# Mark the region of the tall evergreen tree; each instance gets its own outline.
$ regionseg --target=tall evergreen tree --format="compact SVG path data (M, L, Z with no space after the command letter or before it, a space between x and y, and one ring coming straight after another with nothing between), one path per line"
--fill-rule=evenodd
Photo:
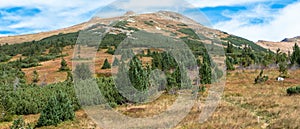
M293 48L293 52L291 56L291 64L297 64L295 63L299 64L300 62L300 50L299 46L295 43L295 44Z
M201 80L200 79L201 84L211 84L212 80L211 82L212 78L211 80L212 75L212 71L210 66L209 66L207 62L203 62L202 64L199 72Z
M115 57L114 60L113 64L111 65L114 66L118 66L119 64L119 59Z
M189 88L187 87L191 86L191 82L187 74L187 71L185 67L181 65L180 64L172 74L173 78L176 80L177 86L179 89L184 88Z
M141 91L146 90L148 86L148 74L146 70L144 69L143 68L142 63L137 56L134 56L132 60L130 62L129 66L129 70L128 72L131 83L135 88Z
M107 59L105 59L104 63L101 69L110 69L111 67L111 66Z
M233 53L234 52L234 48L232 44L228 42L227 45L226 53Z

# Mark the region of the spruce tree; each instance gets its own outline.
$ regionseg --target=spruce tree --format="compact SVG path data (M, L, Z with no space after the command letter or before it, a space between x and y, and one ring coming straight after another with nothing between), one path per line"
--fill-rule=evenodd
M39 80L39 75L37 71L35 69L33 72L33 76L32 81L33 83L37 83Z
M291 63L293 64L297 64L295 63L299 64L300 62L300 50L299 46L295 43L294 47L293 48L293 52L291 56Z
M62 58L61 63L61 68L60 66L59 71L68 71L69 69L67 65L67 63L64 58Z
M177 86L179 89L184 88L189 88L187 87L191 86L191 82L187 74L187 71L185 67L181 65L179 66L178 66L174 72L172 74L173 78L176 80Z
M135 88L141 91L146 90L148 86L148 75L147 71L143 69L142 63L138 58L137 56L134 56L132 60L130 62L129 66L129 70L128 72L131 83Z
M119 59L115 57L114 60L113 64L111 65L114 66L118 66L119 64Z
M201 81L200 79L201 84L211 84L211 79L212 73L211 68L208 64L207 62L204 62L201 67L199 73L200 73Z
M104 63L101 69L110 69L111 67L111 66L107 59L105 59Z
M228 42L227 45L226 53L233 53L234 52L234 48L232 44Z
M211 63L209 55L206 52L203 56L203 60L199 70L199 73L201 80L200 79L201 84L211 84L212 80L212 74Z

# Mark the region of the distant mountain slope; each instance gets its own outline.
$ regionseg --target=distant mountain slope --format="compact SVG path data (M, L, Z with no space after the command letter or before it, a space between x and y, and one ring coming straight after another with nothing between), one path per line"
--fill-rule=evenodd
M133 29L135 28L146 31L157 33L159 33L173 37L181 38L186 36L197 37L199 36L202 42L207 43L211 42L209 40L205 40L205 38L213 39L217 38L222 40L225 47L227 42L233 43L236 47L241 47L245 44L247 44L255 50L260 51L266 51L265 49L246 39L239 37L214 29L206 27L201 25L189 18L177 13L164 11L159 11L161 12L145 14L137 15L133 12L127 13L124 16L112 18L100 18L96 17L91 19L90 21L86 22L66 28L47 32L43 32L35 34L21 35L16 36L0 37L0 44L12 44L25 42L29 42L34 40L36 41L55 35L62 33L70 33L79 31L90 27L94 27L100 24L108 25L119 21L123 21L127 23L126 26L131 27L128 29ZM195 31L198 35L193 34L192 31ZM190 27L188 29L186 23ZM118 27L122 30L124 28ZM119 29L114 31L120 31Z
M286 38L279 42L265 41L261 41L263 40L258 41L256 44L261 46L267 49L269 49L274 52L279 48L282 52L286 53L291 52L293 51L293 47L296 42L299 46L300 44L300 36L296 36L298 37L290 38Z

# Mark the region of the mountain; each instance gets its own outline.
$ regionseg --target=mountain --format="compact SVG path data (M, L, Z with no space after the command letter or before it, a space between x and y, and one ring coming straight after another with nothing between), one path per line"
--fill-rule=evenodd
M276 52L278 48L283 52L286 53L291 52L293 51L293 47L296 42L299 46L300 44L300 36L296 36L298 37L290 38L286 38L279 42L267 41L265 41L261 40L256 43L257 44L261 46L266 49L270 49L271 51Z
M60 66L61 56L63 56L69 67L72 66L73 53L76 42L83 40L77 37L81 34L79 30L86 30L99 34L98 29L103 27L107 30L102 40L97 38L97 41L101 41L101 45L98 49L97 56L95 60L96 63L95 70L97 74L106 74L112 71L108 69L100 69L106 57L111 65L113 61L112 56L113 51L108 51L107 48L116 47L125 39L133 35L134 33L139 31L148 33L161 35L170 39L182 40L189 46L196 58L204 55L206 47L215 45L220 46L227 47L229 42L236 49L230 54L235 58L241 58L243 53L243 48L247 46L251 47L255 53L267 52L267 50L251 41L222 31L206 27L189 18L177 13L164 11L160 11L155 13L140 14L136 14L133 12L128 12L123 16L111 18L104 18L94 17L89 21L67 28L52 31L26 35L3 37L0 38L0 44L11 44L0 47L0 62L8 62L15 66L21 67L23 72L25 73L27 82L31 81L33 71L36 70L41 76L40 83L44 81L47 83L51 83L65 80L68 74L57 72ZM251 61L243 64L248 65L255 61ZM90 39L82 39L89 43ZM151 61L150 57L143 60ZM250 57L256 60L254 56ZM238 61L241 59L235 59Z
M66 28L61 29L47 32L43 32L34 34L30 34L13 36L8 36L0 37L0 44L13 44L34 41L38 41L51 36L61 34L65 34L79 31L100 24L110 25L119 21L125 20L129 24L127 26L150 32L172 35L178 38L190 35L187 33L191 32L190 28L197 33L201 40L205 43L210 42L204 38L215 39L220 39L226 43L230 41L232 43L238 47L242 47L244 43L249 45L256 50L265 50L253 42L243 38L232 35L222 31L210 28L204 26L199 24L193 20L182 15L177 13L165 11L161 11L154 13L144 14L138 15L133 12L128 12L123 16L111 18L103 18L95 17L88 21L83 23Z

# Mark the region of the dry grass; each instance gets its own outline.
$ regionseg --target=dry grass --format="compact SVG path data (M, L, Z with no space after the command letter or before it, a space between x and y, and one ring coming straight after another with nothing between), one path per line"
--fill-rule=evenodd
M276 52L279 47L281 51L285 53L288 53L289 51L291 52L293 51L293 47L295 43L296 42L276 42L264 41L260 41L256 43L264 48L269 49L274 52ZM299 41L296 41L297 44L300 45Z
M176 128L190 129L201 128L225 128L223 129L247 128L251 129L256 128L299 128L300 124L299 113L300 104L299 102L300 96L288 96L286 93L286 88L291 86L300 85L300 70L290 71L290 77L283 82L278 82L274 79L280 74L275 70L265 70L265 73L271 78L266 82L262 84L253 84L255 77L259 74L260 70L248 70L246 71L239 71L229 72L227 76L227 82L222 99L212 116L204 123L199 123L198 118L201 112L198 107L200 103L196 103L189 114ZM131 117L149 117L160 113L166 110L170 106L171 106L176 98L176 96L163 94L163 95L154 101L146 104L128 105L119 106L115 110ZM56 127L44 127L47 128L93 128L97 126L89 119L83 111L76 112L76 120L65 122ZM24 116L26 121L32 123L36 123L39 115ZM198 97L202 104L205 100L206 93ZM1 128L9 127L10 123L2 123Z

